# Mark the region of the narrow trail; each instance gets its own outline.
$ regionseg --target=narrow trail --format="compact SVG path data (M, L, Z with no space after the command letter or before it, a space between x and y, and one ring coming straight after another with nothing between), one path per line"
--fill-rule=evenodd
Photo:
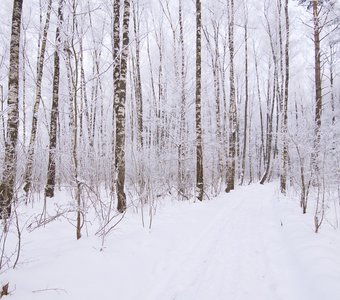
M193 245L175 245L182 248L182 255L178 260L174 267L170 267L164 275L159 278L157 286L147 298L152 300L163 299L175 299L182 300L193 299L197 300L214 299L232 299L273 300L302 299L298 287L297 276L293 264L289 265L290 259L283 241L280 235L280 223L274 218L271 203L273 194L263 195L257 186L253 193L236 191L234 195L224 196L225 200L216 217L212 219ZM177 259L169 257L169 261Z

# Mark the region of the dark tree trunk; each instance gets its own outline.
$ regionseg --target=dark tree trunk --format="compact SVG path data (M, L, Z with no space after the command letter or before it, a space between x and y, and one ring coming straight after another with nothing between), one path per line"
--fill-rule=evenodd
M65 0L60 0L58 10L58 25L57 25L55 41L54 64L53 84L52 101L51 116L49 138L50 138L49 145L49 154L47 176L47 182L45 188L45 196L52 198L54 195L55 184L56 170L55 158L57 141L58 114L59 98L59 91L60 71L60 67L59 48L61 43L60 36L60 29L63 19L62 11L63 1Z

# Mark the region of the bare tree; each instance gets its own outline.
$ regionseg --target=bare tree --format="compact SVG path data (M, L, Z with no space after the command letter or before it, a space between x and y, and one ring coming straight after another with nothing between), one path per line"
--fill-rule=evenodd
M140 13L139 0L137 0L137 3L135 3L133 11L133 17L134 31L136 42L136 64L135 62L136 67L134 77L135 75L135 81L136 85L135 90L136 103L137 115L137 134L138 148L140 152L143 147L143 98L142 87L141 74L140 51L141 38L140 35Z
M273 58L269 58L268 69L267 96L267 103L266 126L266 139L264 159L265 171L260 180L260 184L264 184L268 180L270 179L270 175L273 162L275 156L276 146L273 147L273 140L274 136L273 127L275 106L278 107L278 101L280 97L279 68L279 60L277 52L277 42L273 33L272 27L269 20L268 9L266 8L264 12L265 17L266 21L266 30L269 38L272 57ZM276 129L278 130L278 117ZM272 72L272 62L273 64L273 70ZM272 79L272 86L271 83L271 77ZM278 135L276 133L275 137Z
M43 31L43 36L40 50L38 60L37 70L36 93L34 104L33 113L31 132L30 141L28 151L27 160L24 178L25 181L24 190L27 194L31 188L32 182L32 177L34 154L35 144L38 126L38 117L39 109L41 98L41 93L43 74L45 55L46 50L47 38L49 28L51 12L52 8L52 0L49 0L48 5L46 16L45 25Z
M47 180L45 188L45 197L53 197L54 195L55 182L56 172L56 165L55 161L57 140L57 130L58 122L57 124L58 117L59 95L60 69L60 65L59 50L61 42L60 33L60 28L62 24L63 18L62 10L63 6L63 0L59 0L58 15L58 22L56 30L55 42L54 61L53 87L52 90L52 103L50 124L49 139L49 156L48 161Z
M180 74L179 78L180 84L180 117L179 140L180 142L178 148L178 178L179 182L178 191L181 196L186 196L186 187L185 180L186 176L185 165L186 151L187 147L186 142L186 107L187 103L186 90L186 79L185 70L186 66L185 59L184 31L183 24L183 11L182 0L179 0L178 3L179 34L180 54Z
M204 187L203 168L203 160L202 137L202 132L201 109L201 34L202 28L201 13L202 15L201 6L201 0L196 0L196 196L200 202L203 200Z
M19 118L19 100L18 96L19 92L19 53L20 43L21 21L22 10L23 4L23 0L13 0L12 29L10 47L10 62L8 86L8 96L7 105L8 109L7 130L5 149L5 156L3 176L0 185L0 218L7 219L11 214L11 207L13 199L17 167L17 155L16 148L18 140Z
M235 181L235 173L236 161L235 163L236 155L236 134L237 130L236 107L236 100L234 70L234 12L234 0L227 0L228 12L228 18L229 22L228 27L228 40L230 61L229 65L230 71L229 77L230 87L230 94L229 117L229 144L228 155L227 186L225 192L229 193L230 191L234 189Z
M123 26L122 27L122 45L119 74L119 81L115 87L115 101L114 103L116 123L115 146L115 158L116 180L117 208L119 212L123 213L126 209L125 179L125 114L126 92L126 83L127 67L129 39L130 0L124 0ZM119 41L119 36L116 35L119 30L119 18L115 17L114 30L114 45L116 46ZM115 1L115 13L117 8L119 9L119 1ZM113 72L119 71L117 69Z
M320 11L318 7L319 0L312 1L313 19L314 50L314 54L315 74L314 72L315 80L315 124L314 131L315 129L314 137L312 157L312 166L313 176L314 180L317 175L319 171L319 161L318 163L320 146L321 132L321 125L322 103L322 90L321 67L321 57L320 38L320 34L321 28L319 15Z
M281 193L286 194L287 176L288 154L287 136L288 124L288 104L289 94L288 96L289 90L289 19L288 4L288 0L285 0L285 23L286 31L285 54L285 68L284 91L284 96L282 100L281 111L281 127L282 143L281 164L280 183L280 187Z
M245 94L244 121L243 142L242 158L241 171L240 184L242 185L244 180L246 168L246 162L247 142L248 120L248 110L249 94L248 63L248 32L247 15L246 18L246 22L244 26L244 36L245 50L244 48L245 54Z

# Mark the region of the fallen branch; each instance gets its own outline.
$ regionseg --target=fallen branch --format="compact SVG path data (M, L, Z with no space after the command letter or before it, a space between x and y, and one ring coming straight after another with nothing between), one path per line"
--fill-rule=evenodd
M52 291L61 292L59 291L63 292L67 294L67 291L65 289L57 288L45 288L47 289L33 290L32 293L34 293L45 292Z

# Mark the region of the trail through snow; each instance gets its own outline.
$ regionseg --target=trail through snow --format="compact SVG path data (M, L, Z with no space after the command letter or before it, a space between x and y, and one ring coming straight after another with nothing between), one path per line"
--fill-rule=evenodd
M44 299L55 300L69 299L170 300L287 300L340 300L340 244L339 231L330 231L326 234L315 235L308 218L300 215L295 203L287 198L280 199L273 185L264 186L253 185L202 203L175 202L160 209L155 218L151 231L140 227L140 216L135 214L127 214L126 218L108 238L105 250L99 252L98 239L84 238L78 242L69 237L69 226L57 222L48 228L30 234L31 241L26 245L25 258L27 262L7 275L7 280L17 289L9 299Z
M197 237L194 243L188 246L184 245L179 252L183 252L176 265L169 270L169 275L164 277L149 299L250 299L254 300L273 299L303 299L302 292L298 288L298 278L280 233L281 224L273 216L272 206L270 204L273 195L264 195L261 190L254 190L252 194L239 192L231 197L224 196L224 201L213 219L208 221L207 225Z

